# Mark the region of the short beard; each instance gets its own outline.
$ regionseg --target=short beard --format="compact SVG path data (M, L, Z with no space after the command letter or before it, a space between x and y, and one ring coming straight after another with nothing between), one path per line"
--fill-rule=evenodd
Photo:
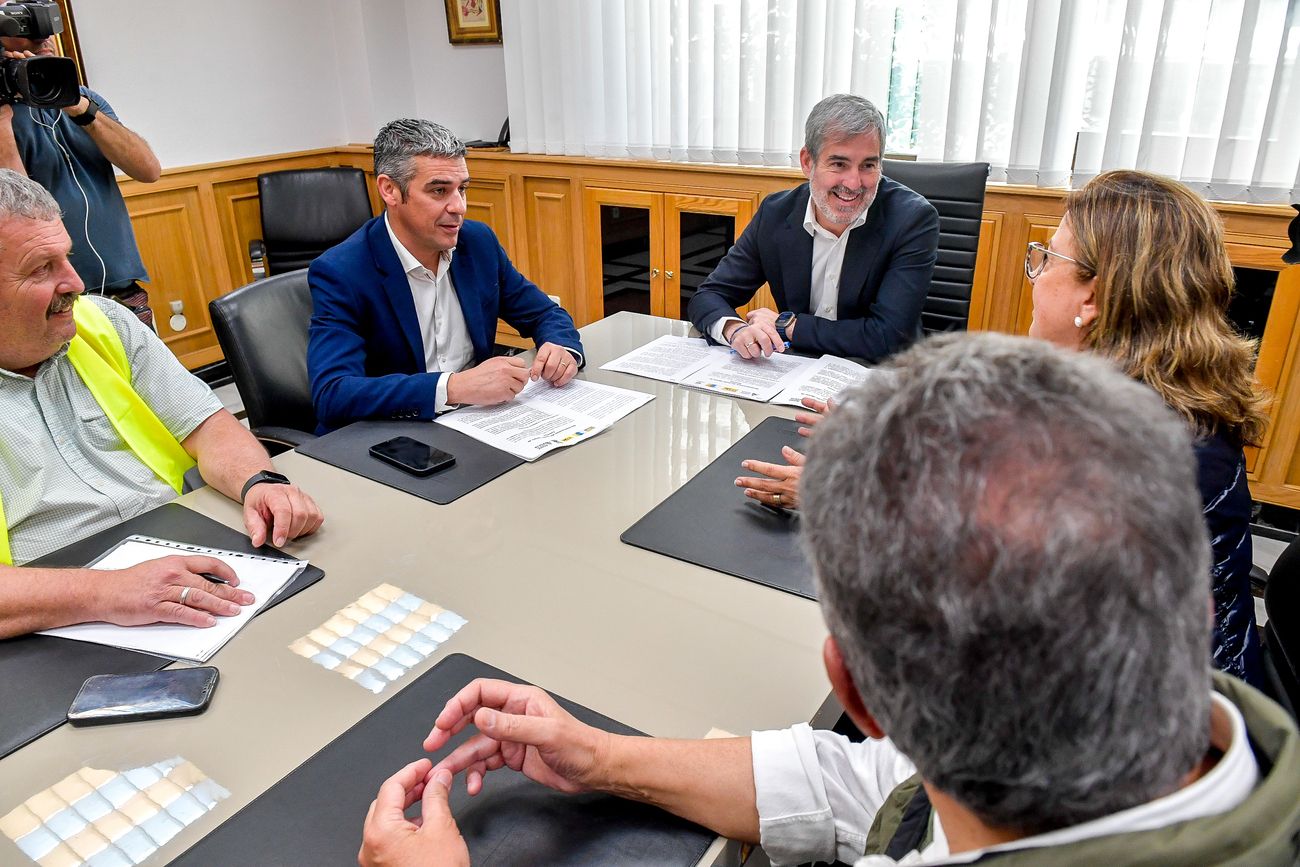
M873 190L868 194L864 192L861 209L850 216L844 217L833 209L830 203L831 191L820 193L814 190L812 196L814 205L820 214L830 223L834 225L849 225L866 213L874 202L877 191Z

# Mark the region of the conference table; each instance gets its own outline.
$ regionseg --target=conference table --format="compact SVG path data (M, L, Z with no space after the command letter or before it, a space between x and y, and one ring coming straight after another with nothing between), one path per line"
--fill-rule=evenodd
M820 660L825 630L816 602L620 543L621 533L769 415L792 417L793 409L738 400L599 369L602 364L663 334L688 335L688 323L621 312L581 329L587 364L582 376L592 381L654 394L654 399L593 439L516 468L447 506L437 505L293 452L275 457L275 466L315 497L327 519L321 531L284 549L325 569L325 580L255 619L212 659L222 677L211 707L200 716L88 728L64 725L0 761L0 816L81 767L122 771L178 756L189 761L231 794L165 845L149 863L163 863L176 857L449 653L464 653L659 738L698 738L715 729L738 734L805 721L824 723L836 710ZM430 657L378 695L293 653L288 646L371 589L386 582L458 613L469 621ZM242 529L241 507L210 489L199 489L178 502L229 526ZM739 849L718 840L705 856L706 863L735 863ZM30 863L11 841L0 835L0 864ZM439 708L427 708L430 725Z

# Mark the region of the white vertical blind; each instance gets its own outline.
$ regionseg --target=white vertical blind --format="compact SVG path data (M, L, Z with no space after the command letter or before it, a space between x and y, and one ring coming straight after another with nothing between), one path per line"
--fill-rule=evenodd
M797 165L806 113L825 94L851 91L873 100L886 116L886 151L931 160L986 160L993 166L993 179L1044 186L1079 185L1103 170L1134 167L1171 175L1211 198L1278 203L1300 195L1300 0L501 0L513 148L526 152L783 166Z

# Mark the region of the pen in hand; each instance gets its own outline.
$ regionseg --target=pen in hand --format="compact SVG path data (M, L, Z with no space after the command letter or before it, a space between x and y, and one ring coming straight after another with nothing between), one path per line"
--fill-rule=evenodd
M215 583L228 586L231 584L228 580L207 572L200 572L199 575L209 581Z

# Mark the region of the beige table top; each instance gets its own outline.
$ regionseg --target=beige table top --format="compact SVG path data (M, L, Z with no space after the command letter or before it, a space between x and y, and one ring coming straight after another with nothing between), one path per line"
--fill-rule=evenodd
M825 629L815 602L623 544L619 535L767 416L794 414L791 409L720 397L646 379L599 370L600 365L664 333L687 334L687 323L623 313L583 328L587 379L654 394L656 398L594 439L518 467L448 506L435 505L292 452L274 463L316 498L327 518L319 534L286 547L327 571L324 581L254 620L212 659L222 677L211 707L202 716L81 729L65 725L0 761L0 815L81 767L123 770L181 755L232 794L163 848L158 863L179 854L449 653L465 653L655 736L699 737L715 727L739 734L811 719L829 692L820 657ZM391 583L463 615L469 622L429 659L378 695L291 652L287 646L382 581ZM181 503L242 530L240 508L208 488L183 497ZM0 835L0 864L26 861L10 841Z

